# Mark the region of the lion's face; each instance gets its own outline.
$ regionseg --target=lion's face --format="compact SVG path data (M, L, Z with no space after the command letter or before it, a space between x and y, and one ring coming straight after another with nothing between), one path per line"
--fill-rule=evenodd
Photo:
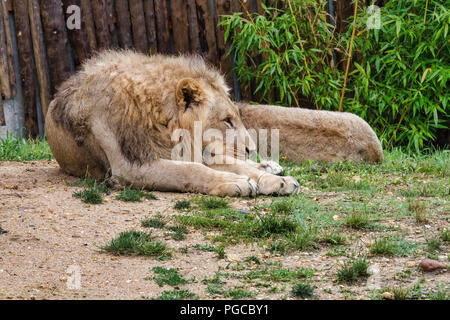
M220 156L225 154L243 159L249 154L256 151L256 145L245 127L241 119L238 107L230 99L226 91L220 88L215 88L206 83L202 83L191 78L182 80L178 83L176 93L176 99L179 110L178 118L180 127L191 131L191 137L194 137L196 128L201 127L203 134L202 149L207 155Z

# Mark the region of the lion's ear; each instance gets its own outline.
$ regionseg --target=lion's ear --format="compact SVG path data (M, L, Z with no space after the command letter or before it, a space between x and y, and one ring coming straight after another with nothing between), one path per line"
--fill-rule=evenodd
M176 92L176 99L177 105L185 111L192 106L197 105L204 101L205 97L200 83L194 79L190 78L186 78L179 81L177 85Z

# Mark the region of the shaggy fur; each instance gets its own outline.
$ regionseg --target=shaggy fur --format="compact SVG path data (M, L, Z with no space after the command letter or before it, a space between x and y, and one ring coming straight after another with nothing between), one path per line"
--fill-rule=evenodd
M291 161L302 162L308 160L319 160L330 162L347 160L374 163L383 161L383 151L379 140L370 126L362 118L350 113L322 111L315 110L262 105L254 105L239 103L241 117L246 128L263 129L279 129L280 140L279 148L281 154ZM270 149L270 138L268 144Z
M247 152L253 151L255 146L241 120L237 106L231 102L223 76L204 62L201 58L193 56L147 56L129 51L107 51L85 62L82 69L63 84L50 105L46 121L46 130L49 144L56 159L64 171L77 176L89 175L98 179L110 176L109 183L113 185L125 184L164 191L185 191L206 193L216 195L251 195L257 192L265 194L289 194L298 192L299 186L295 178L272 175L275 169L262 171L260 166L249 162L235 161L231 164L206 166L199 163L175 161L171 160L171 151L177 142L171 141L172 133L179 128L184 129L193 134L195 121L201 121L203 130L213 128L219 130L225 138L225 130L231 127L237 132L235 139L246 147ZM212 143L204 142L202 147L217 151L213 146L226 145L223 140L217 139ZM226 157L225 153L218 156Z

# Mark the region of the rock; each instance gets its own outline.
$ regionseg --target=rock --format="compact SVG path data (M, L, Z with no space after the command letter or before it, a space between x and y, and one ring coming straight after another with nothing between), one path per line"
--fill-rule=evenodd
M240 211L239 209L239 213L244 214L249 214L252 212L249 210L241 209Z
M428 272L433 271L439 269L445 269L446 267L446 265L435 260L430 259L426 259L421 262L420 262L419 266L423 271Z
M394 295L390 292L383 292L382 295L384 299L392 300L394 297Z

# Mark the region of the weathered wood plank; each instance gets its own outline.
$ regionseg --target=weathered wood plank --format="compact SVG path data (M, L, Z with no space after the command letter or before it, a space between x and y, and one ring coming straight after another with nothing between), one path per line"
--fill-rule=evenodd
M97 50L97 44L95 28L94 19L90 0L81 0L82 14L83 19L85 22L86 31L88 39L89 44L90 54Z
M144 11L143 0L130 0L129 2L131 18L132 26L133 33L134 45L137 51L147 54L149 49L146 28Z
M198 22L197 13L197 9L195 0L187 0L187 8L188 22L189 34L190 48L190 52L194 53L201 54L201 48L199 34Z
M13 2L15 29L16 29L18 53L20 69L20 74L22 89L24 114L26 134L27 138L36 138L39 134L37 113L36 96L33 56L33 49L32 45L28 11L28 0L16 0Z
M234 78L232 68L233 68L233 64L231 55L227 55L230 48L230 45L224 41L225 27L221 26L218 26L218 24L221 20L221 15L227 15L232 13L234 8L236 8L239 0L215 0L216 8L216 23L217 27L216 31L217 51L219 62L220 69L224 74L226 78L227 84L231 87L233 87Z
M5 126L6 124L3 105L3 100L1 92L0 93L0 126Z
M115 7L117 19L118 30L118 34L119 46L124 49L129 49L133 48L133 44L131 28L131 20L128 0L115 0Z
M10 95L5 98L13 98L16 94L16 85L15 70L13 56L13 42L11 30L10 25L9 12L9 8L12 4L11 1L7 2L0 0L1 4L1 8L3 21L5 32L6 45L7 55L7 59L9 75L10 87ZM11 9L12 11L12 6Z
M217 49L216 36L216 28L215 21L213 18L213 11L212 5L210 0L196 0L197 8L197 17L200 41L201 45L202 53L205 59L214 65L218 65Z
M50 78L48 72L48 64L46 58L45 45L40 13L39 0L28 0L28 6L31 32L36 70L40 92L40 98L43 116L45 117L47 112L48 106L51 101L51 89Z
M155 21L154 2L153 0L145 0L144 3L144 9L146 26L148 43L149 49L149 53L152 54L156 53L158 51L157 40L156 23Z
M71 75L70 60L68 53L68 36L67 38L63 9L59 1L50 1L40 0L41 15L47 53L51 82L51 90L53 94L61 83Z
M169 20L167 4L166 0L154 0L154 6L156 19L157 35L158 51L166 54L171 53L170 37Z
M171 18L172 24L174 45L174 49L175 53L182 53L190 51L189 34L187 3L187 0L171 0L170 4L171 8Z
M106 49L110 49L114 47L113 36L110 29L110 24L108 14L109 9L108 7L109 3L108 0L98 0L94 1L91 1L92 14L94 19L96 39L97 39L97 50Z
M90 57L90 50L88 38L85 21L82 13L80 19L80 24L79 29L68 24L68 32L69 40L71 45L72 55L75 67L78 68L84 61ZM64 11L67 22L73 16L74 12L68 11L72 5L76 6L82 10L81 4L81 0L63 0Z
M10 75L9 71L8 58L7 45L6 34L3 16L3 13L0 9L0 91L6 98L11 98L11 86L9 77Z

